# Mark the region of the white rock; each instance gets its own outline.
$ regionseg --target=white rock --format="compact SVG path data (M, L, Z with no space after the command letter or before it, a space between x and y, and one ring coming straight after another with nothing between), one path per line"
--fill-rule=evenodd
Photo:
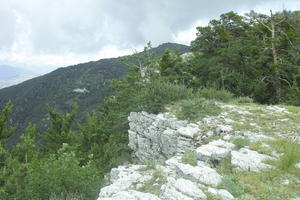
M300 162L298 163L296 163L295 166L296 168L300 168Z
M185 195L178 191L173 187L169 185L164 185L163 184L161 193L160 198L164 200L193 200L192 198Z
M188 126L186 127L182 127L178 129L178 133L183 136L186 137L192 138L195 137L196 134L199 133L200 129L198 127L192 126Z
M234 199L233 195L226 190L222 189L208 188L208 192L215 196L216 196L222 199L223 200L232 200Z
M228 149L232 149L230 150L234 149L235 145L229 142L223 141L225 140L217 139L219 140L215 140L209 143L211 145L212 145L225 148Z
M289 185L290 183L291 182L287 179L286 179L282 181L282 184L285 185Z
M199 188L195 183L189 180L184 179L180 178L181 179L177 179L174 185L175 188L182 193L191 197L194 199L205 199L207 198L205 194Z
M276 106L270 106L266 107L266 109L280 113L289 113L287 110L287 109Z
M217 133L221 134L225 134L233 130L233 128L229 125L218 125L216 131L217 129Z
M113 183L108 186L102 188L100 192L99 197L103 198L106 197L110 197L115 194L119 192L129 190L127 189L131 188L134 183L143 183L146 181L151 179L151 176L143 175L139 173L139 169L143 166L137 165L133 165L129 167L121 166L117 168L113 168L111 171L111 182Z
M96 200L162 200L156 196L152 194L139 192L140 191L131 190L127 190L129 191L122 191L118 192L112 196L110 197L100 197Z
M209 144L205 145L203 145L198 148L197 147L196 154L198 159L203 161L214 160L221 160L229 156L231 150L229 149L223 148Z
M238 151L232 151L231 154L231 163L234 170L239 171L260 171L261 169L270 168L271 168L271 166L267 164L263 163L263 161L269 159L273 159L273 158L267 155L261 154L255 151L250 150L245 148L243 148Z
M179 175L179 177L182 177L190 180L193 181L207 185L209 185L216 186L220 184L222 177L213 169L204 165L198 166L192 166L187 164L177 163L176 168L177 166L177 171Z
M258 142L264 140L274 140L274 138L261 134L257 134L252 132L247 131L249 132L245 132L242 134L250 140L250 142Z

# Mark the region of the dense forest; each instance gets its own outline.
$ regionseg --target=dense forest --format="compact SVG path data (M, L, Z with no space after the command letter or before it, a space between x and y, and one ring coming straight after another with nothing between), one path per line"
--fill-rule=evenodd
M161 57L151 51L151 44L146 45L143 54L136 54L122 61L129 67L128 73L122 79L110 81L110 86L114 95L106 97L102 104L89 115L84 123L76 123L75 118L80 108L77 104L70 105L70 112L62 112L47 104L49 124L41 134L36 124L31 124L24 130L19 143L9 150L5 149L8 136L13 134L17 127L9 126L10 114L14 114L14 108L11 101L7 101L0 114L0 199L64 199L73 197L77 199L96 199L101 186L105 181L104 175L113 167L125 162L131 162L127 131L128 130L127 115L133 111L145 111L153 113L158 113L165 110L165 106L186 99L192 98L196 95L204 97L221 94L221 98L226 96L247 97L259 103L268 104L285 104L300 105L300 76L299 72L300 26L300 12L291 12L285 11L266 15L251 12L244 17L232 12L221 15L220 19L210 21L208 26L197 28L197 37L191 44L192 52L184 55L166 50Z

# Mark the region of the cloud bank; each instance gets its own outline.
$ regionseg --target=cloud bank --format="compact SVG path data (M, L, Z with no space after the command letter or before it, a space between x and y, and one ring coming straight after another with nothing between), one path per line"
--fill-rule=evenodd
M0 23L2 27L0 34L0 64L13 63L26 66L63 66L91 60L96 60L105 57L113 57L130 53L134 49L142 47L147 41L151 41L155 45L165 42L179 42L188 44L195 36L195 27L199 25L205 25L209 20L217 17L221 14L232 10L240 13L247 12L253 9L264 12L270 9L278 10L287 9L300 9L300 0L267 0L263 1L259 0L229 0L225 1L217 0L190 0L186 1L180 0L86 0L8 0L1 2L0 13Z

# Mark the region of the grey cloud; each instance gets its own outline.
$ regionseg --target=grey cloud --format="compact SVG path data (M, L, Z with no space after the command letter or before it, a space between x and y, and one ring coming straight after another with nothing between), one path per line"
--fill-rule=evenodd
M0 10L0 25L5 26L5 30L0 32L0 40L1 44L7 47L13 44L14 39L20 30L16 31L16 20L12 10L17 10L28 24L30 31L29 39L32 45L33 51L39 53L45 53L60 54L64 52L84 53L85 52L96 52L104 46L110 44L125 48L139 45L143 45L148 41L152 41L156 44L172 40L172 34L177 33L188 28L199 19L210 19L228 11L242 9L248 10L261 3L261 0L229 0L225 1L217 0L123 0L41 0L31 0L23 1L15 0L8 1L9 3L3 1ZM271 2L275 0L264 0Z

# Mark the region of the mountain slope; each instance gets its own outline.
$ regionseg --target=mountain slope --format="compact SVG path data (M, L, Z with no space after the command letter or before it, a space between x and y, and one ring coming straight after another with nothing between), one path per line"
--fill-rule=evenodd
M44 129L47 125L47 112L45 106L47 104L53 106L60 111L64 112L69 109L71 104L76 102L79 106L78 116L82 119L87 115L85 114L96 108L103 100L107 96L111 94L111 90L109 88L109 80L121 78L127 71L128 67L121 62L122 57L117 58L104 59L94 62L85 63L58 69L50 73L24 82L18 85L6 88L0 90L0 108L9 100L13 100L14 108L10 124L17 127L17 132L9 138L8 145L15 144L21 133L28 124L30 122L39 124ZM181 52L188 52L188 47L183 45L167 43L151 50L158 55L161 55L165 49L175 49Z

